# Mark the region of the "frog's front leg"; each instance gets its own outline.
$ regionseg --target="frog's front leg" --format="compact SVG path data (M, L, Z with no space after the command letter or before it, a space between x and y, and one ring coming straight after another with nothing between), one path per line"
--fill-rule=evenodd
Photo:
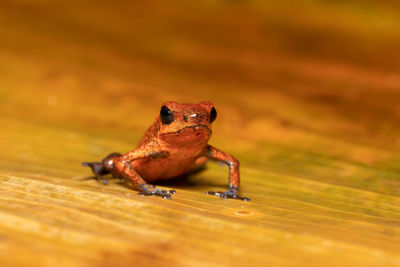
M176 190L163 190L159 189L152 185L147 183L132 167L130 163L135 160L149 157L153 158L160 157L164 157L168 154L164 152L157 152L157 151L140 148L128 153L121 157L115 160L114 164L115 168L112 175L121 177L131 184L134 188L140 191L139 195L153 195L160 196L164 198L171 198L171 194L175 194Z
M219 196L222 198L231 198L246 201L250 201L250 199L246 197L240 197L239 194L240 178L239 165L239 161L229 154L218 149L208 144L207 146L201 155L207 157L213 160L220 161L226 163L229 167L229 190L225 192L215 192L211 191L207 192L207 194Z

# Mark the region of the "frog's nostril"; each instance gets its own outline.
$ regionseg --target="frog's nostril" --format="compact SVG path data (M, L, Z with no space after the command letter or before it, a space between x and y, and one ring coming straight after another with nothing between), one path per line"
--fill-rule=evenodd
M191 121L195 121L199 120L200 116L197 114L189 114L191 115L183 116L184 121L187 122L190 120Z

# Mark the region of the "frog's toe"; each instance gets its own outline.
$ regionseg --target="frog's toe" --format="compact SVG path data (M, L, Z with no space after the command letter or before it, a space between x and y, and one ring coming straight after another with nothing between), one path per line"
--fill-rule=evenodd
M174 190L163 190L156 188L153 190L149 190L145 192L141 192L137 194L140 195L148 196L152 195L159 196L165 199L169 199L171 198L171 194L175 194L176 191Z
M219 196L224 193L222 192L217 192L211 191L207 191L206 194L211 195Z
M246 197L241 197L236 191L229 189L231 190L229 190L225 192L218 192L210 191L206 192L206 194L218 196L221 198L225 199L229 198L234 199L245 201L250 201L250 199Z
M105 185L108 185L109 184L109 180L105 178L104 178L101 176L97 176L96 179L97 177L97 181Z
M171 194L167 193L158 193L160 194L155 194L165 199L170 199L171 198Z
M171 198L171 194L168 191L164 190L157 189L154 191L154 195L156 195L164 198L165 199L169 199Z

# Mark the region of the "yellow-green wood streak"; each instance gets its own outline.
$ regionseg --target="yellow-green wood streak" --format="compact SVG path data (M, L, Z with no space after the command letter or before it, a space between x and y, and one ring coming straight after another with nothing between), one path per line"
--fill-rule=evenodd
M0 9L0 266L7 266L212 266L400 266L400 6L393 1L290 1L284 3L261 1L120 1L40 1L1 1ZM232 154L241 161L242 194L253 199L248 203L232 200L224 200L204 194L209 190L224 190L227 186L227 168L211 162L205 171L195 175L185 182L167 183L159 187L178 190L171 200L140 196L120 181L111 180L108 186L99 184L80 163L100 159L111 152L126 152L133 148L155 117L161 103L168 100L190 102L213 101L218 112L211 144Z

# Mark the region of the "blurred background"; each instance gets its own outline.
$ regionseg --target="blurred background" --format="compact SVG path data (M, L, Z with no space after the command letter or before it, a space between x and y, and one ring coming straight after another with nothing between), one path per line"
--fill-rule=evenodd
M127 152L134 147L146 129L153 121L162 103L168 100L193 103L212 100L218 112L211 144L231 153L241 161L244 193L260 204L252 208L260 213L256 225L266 226L266 206L292 207L284 201L275 202L267 196L312 203L350 213L354 208L324 201L340 194L354 205L360 205L359 214L390 218L391 231L378 230L386 236L385 247L396 252L399 212L397 206L400 189L400 2L393 0L362 0L340 1L323 0L283 1L240 0L168 1L155 0L139 1L100 1L0 0L0 120L0 174L16 175L84 188L98 190L102 186L93 181L81 181L91 173L80 166L80 162L100 159L112 151ZM226 170L219 171L212 169L198 179L206 180L196 187L187 186L188 193L199 194L198 201L208 201L202 192L212 185L222 188L226 181ZM312 195L316 186L310 182L322 183L324 195ZM384 245L366 237L358 240L358 244ZM371 204L371 209L363 210L366 199L380 200ZM337 192L330 186L342 186L344 191ZM282 177L294 177L302 183L295 182ZM300 232L313 226L298 226ZM342 238L320 230L331 238ZM390 224L375 218L374 223ZM118 185L115 190L129 190ZM388 213L379 213L386 207ZM297 188L310 189L301 192Z
M307 172L308 165L314 166L318 160L334 165L337 158L342 157L360 164L372 164L378 168L400 172L398 161L400 123L400 6L397 1L325 1L319 0L297 1L200 1L115 1L0 1L0 111L10 124L29 123L37 128L29 130L30 148L36 151L31 156L27 145L17 144L18 138L27 140L26 136L16 137L12 127L2 133L11 135L12 147L5 147L10 160L24 160L20 155L45 161L60 160L47 156L62 153L70 160L68 153L53 145L41 159L40 135L45 127L70 130L77 134L89 133L94 137L105 137L127 143L132 146L118 146L123 151L130 150L153 120L162 102L169 100L195 103L207 100L214 102L220 116L215 124L214 141L240 155L244 162L283 171L288 163L296 172ZM352 183L352 177L339 176L336 171L318 179L328 179L336 183ZM391 193L399 194L399 180L385 173ZM366 174L352 185L362 185L378 191L380 186L370 185ZM75 145L76 140L63 137L61 144ZM99 154L98 148L92 148L93 156ZM357 147L356 151L350 151L349 146ZM101 153L108 151L108 146Z

